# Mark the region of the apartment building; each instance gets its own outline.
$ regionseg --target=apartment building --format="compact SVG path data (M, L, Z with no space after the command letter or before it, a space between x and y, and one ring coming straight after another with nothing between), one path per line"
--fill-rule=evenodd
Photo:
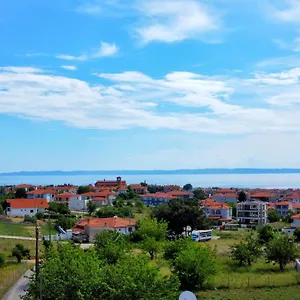
M246 201L248 202L244 202L237 204L237 221L241 224L243 224L249 226L258 226L263 225L267 223L267 208L268 204L264 202L260 201Z

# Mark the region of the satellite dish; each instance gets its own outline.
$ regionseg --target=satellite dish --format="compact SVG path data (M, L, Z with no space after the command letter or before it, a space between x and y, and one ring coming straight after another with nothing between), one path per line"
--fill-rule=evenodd
M193 293L189 291L183 291L185 292L181 293L181 296L180 294L179 300L197 300L197 298L194 293Z

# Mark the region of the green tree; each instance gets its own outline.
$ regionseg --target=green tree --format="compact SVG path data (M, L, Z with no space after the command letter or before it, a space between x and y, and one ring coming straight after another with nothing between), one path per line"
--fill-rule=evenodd
M68 217L69 216L60 215L56 221L55 224L56 227L60 226L61 227L65 230L71 229L75 224L76 222L76 218Z
M162 247L167 235L167 223L163 222L158 222L157 219L152 219L148 217L145 218L139 222L138 226L138 230L136 231L135 235L139 236L139 240L141 240L141 248L145 251L149 253L151 259L153 259Z
M96 204L91 201L90 200L87 204L87 208L89 215L92 215L96 210L96 206L97 208Z
M241 266L246 263L251 267L251 263L261 256L262 252L261 247L257 238L256 238L252 235L251 235L247 237L245 241L243 241L243 240L238 243L231 246L231 255L232 259L238 261L239 265L240 266Z
M206 199L206 195L204 191L201 189L196 189L192 192L194 193L194 197L200 200L202 200Z
M101 260L105 260L109 264L116 264L119 259L123 258L126 254L130 253L130 245L125 235L113 230L105 230L95 236L95 249L98 256Z
M209 226L209 221L204 215L202 210L199 205L199 200L195 199L171 199L168 203L159 205L153 209L152 215L160 221L166 221L168 224L168 229L176 234L181 234L186 226L191 226L192 230L197 229L207 229Z
M212 277L216 274L216 264L214 254L212 250L208 247L204 246L200 246L195 243L194 245L180 252L176 259L175 258L174 267L175 272L178 276L181 284L181 289L186 289L195 290L203 288L205 284L209 282Z
M291 223L292 222L292 218L290 218L296 214L294 211L290 210L289 209L287 216L286 215L283 219L284 222Z
M270 210L268 212L268 220L270 223L279 222L281 217L280 218L280 214L274 209Z
M0 215L3 214L4 210L3 207L2 202L0 202Z
M226 204L229 205L232 209L232 216L236 217L237 210L236 205L235 203L230 202Z
M37 212L35 216L37 219L38 220L42 220L44 217L44 213L42 212Z
M279 264L280 270L283 271L286 265L296 259L299 252L294 242L294 239L284 234L278 234L271 240L269 242L266 246L266 257L268 262L273 262Z
M239 202L243 202L247 201L247 195L244 191L240 191L238 194L238 200Z
M4 267L5 263L5 257L3 253L0 253L0 268Z
M300 228L296 228L294 231L293 236L294 236L296 241L299 242L300 242Z
M90 192L91 190L89 186L79 186L77 190L77 194L82 194Z
M70 214L70 211L67 205L68 204L62 203L50 202L49 205L49 211L64 215Z
M269 225L265 225L258 228L258 234L259 240L261 244L265 244L269 242L269 241L273 239L275 233L273 227Z
M183 187L183 190L188 191L192 190L193 188L193 187L189 182L187 185L186 183Z
M25 257L29 259L30 259L30 252L28 248L25 248L23 244L16 244L16 245L12 250L12 257L14 257L16 258L18 263L20 263L23 258Z
M27 198L27 194L25 188L18 188L17 190L16 188L15 197L16 198Z
M171 261L171 263L173 263L179 254L184 250L189 248L190 247L194 246L194 241L190 238L180 238L173 241L170 241L165 244L164 253L164 258Z

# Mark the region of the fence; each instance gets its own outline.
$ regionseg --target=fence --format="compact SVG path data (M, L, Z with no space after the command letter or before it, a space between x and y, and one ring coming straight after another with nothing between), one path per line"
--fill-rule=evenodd
M68 232L65 234L61 234L51 235L50 237L51 241L56 241L71 240L72 238L72 232ZM45 240L49 240L49 235L44 235L43 238Z
M0 298L5 293L7 289L13 285L29 268L29 264L27 262L23 262L17 269L11 272L9 272L2 277L0 281Z

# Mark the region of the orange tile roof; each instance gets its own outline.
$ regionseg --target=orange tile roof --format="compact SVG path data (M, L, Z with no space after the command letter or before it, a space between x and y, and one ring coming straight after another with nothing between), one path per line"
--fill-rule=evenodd
M47 200L43 198L37 199L29 199L25 198L27 199L6 199L7 203L9 203L11 208L16 208L14 209L21 208L48 208L49 206Z
M72 193L62 193L64 194L60 194L56 195L56 198L66 198L75 197L79 197L80 195Z
M30 184L20 184L15 186L16 189L21 188L29 188L34 186Z
M275 205L276 206L286 205L284 206L288 205L292 205L292 203L285 201L279 201L281 202L276 202Z
M94 196L95 194L95 192L89 192L81 194L81 196Z
M39 190L35 190L27 192L28 195L40 195L47 194L51 194L55 193L54 190L50 189L43 189Z
M147 186L145 186L138 184L130 184L129 186L133 189L147 189Z
M104 227L113 228L122 228L130 226L135 226L137 222L133 219L128 219L116 217L113 217L109 218L95 218L89 219L87 218L80 221L73 227L74 232L76 229L77 225L79 228L82 227L86 226L95 228L99 227L100 228Z
M193 193L186 191L178 191L177 190L168 192L170 195L175 196L186 195L190 195Z
M274 198L275 196L274 194L267 192L258 192L253 194L252 193L251 198Z
M293 219L300 219L300 214L297 214L291 217Z
M95 197L91 200L94 201L103 201L101 202L108 200L104 197Z

